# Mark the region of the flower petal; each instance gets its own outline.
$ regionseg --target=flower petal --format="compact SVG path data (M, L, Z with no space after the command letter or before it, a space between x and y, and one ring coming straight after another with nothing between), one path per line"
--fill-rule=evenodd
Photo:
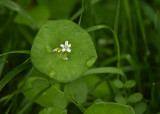
M64 44L59 45L62 47L64 47Z
M69 44L68 47L71 47L71 44Z
M68 45L68 41L67 42L66 40L65 45Z
M68 50L66 51L71 52L71 49L69 48L66 49Z
M64 49L63 47L62 52L66 51L65 47Z

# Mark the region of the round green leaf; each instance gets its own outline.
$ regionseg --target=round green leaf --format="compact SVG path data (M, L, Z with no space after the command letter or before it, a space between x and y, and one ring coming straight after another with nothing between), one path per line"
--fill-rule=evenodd
M141 102L137 104L136 105L134 109L136 114L143 114L147 109L147 104L143 103L145 102Z
M50 108L46 108L40 111L39 114L67 114L67 110L62 109L53 107L48 107Z
M34 100L36 96L37 97L37 98L37 99L34 101L38 104L44 107L50 107L55 106L53 107L63 108L63 109L67 107L68 103L68 101L65 97L63 93L61 93L58 89L60 88L60 84L59 84L55 81L50 80L50 82L48 82L47 76L37 70L38 69L33 68L29 73L29 77L30 76L26 81L25 83L24 81L24 86L23 86L23 82L22 82L18 84L18 88L23 87L22 89L23 89L23 94L28 98L33 100L33 98ZM41 95L38 97L37 96L38 94L42 92L43 91L44 91ZM49 83L51 83L54 85L50 87L49 87ZM61 104L59 103L60 101L61 103ZM45 92L44 90L45 90L46 90Z
M132 103L136 103L142 100L143 96L141 93L136 93L131 95L130 95L128 99L128 101Z
M37 92L37 93L41 91L42 90L43 90L48 87L49 87L49 83L48 80L42 79L35 79L37 80L33 80L32 85L33 90Z
M124 105L116 103L96 103L98 104L93 104L92 106L88 108L86 112L83 114L135 114L133 110L130 106L126 105Z
M80 103L86 102L85 101L87 97L87 86L84 80L83 82L83 79L79 79L77 80L76 80L67 84L65 88L65 94L70 97L73 98L75 98L76 101Z
M62 82L66 82L71 81L80 77L82 73L86 71L89 67L93 65L96 60L97 57L94 45L93 44L92 40L89 34L79 26L72 22L68 20L60 20L56 21L49 21L43 26L41 28L34 41L31 51L31 59L35 67L40 71L50 76L50 77ZM65 43L66 40L70 45L71 43L71 52L63 52L61 55L60 53L51 51L58 47L61 48L60 45ZM64 54L68 54L67 55L68 60L63 60Z
M68 100L64 94L61 93L57 95L54 100L54 106L60 108L65 109L68 104Z
M127 100L122 96L116 96L115 99L116 102L119 103L123 104L127 104Z
M25 84L23 88L24 92L23 90L23 93L26 97L30 99L34 99L38 94L46 88L48 87L48 84L46 79L41 77L32 77L28 79ZM50 87L38 97L38 98L34 101L38 104L44 107L50 107L55 106L59 107L59 105L55 105L58 103L53 103L55 102L53 101L58 102L58 100L59 100L60 103L61 100L62 99L58 99L57 100L57 96L61 93L54 87L60 88L60 85L58 84ZM64 109L67 105L66 102L61 102L63 104L61 104L63 107Z
M131 88L135 86L136 82L133 80L130 80L126 81L126 82L124 86L126 88Z
M120 80L117 79L113 81L113 82L115 86L115 87L119 88L123 88L124 87L124 83Z

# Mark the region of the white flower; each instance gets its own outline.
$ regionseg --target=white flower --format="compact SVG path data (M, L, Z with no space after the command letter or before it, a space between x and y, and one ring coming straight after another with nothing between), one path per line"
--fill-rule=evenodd
M61 48L58 47L54 49L53 48L53 52L58 52L61 57L63 57L63 60L67 61L68 59L67 54L66 53L62 53L66 51L70 53L71 51L70 47L71 49L71 44L68 44L68 41L65 41L65 44L61 44L60 46Z
M70 50L71 44L68 44L68 41L65 41L65 45L63 44L59 45L62 47L62 52L67 51L67 52L71 52L71 48Z

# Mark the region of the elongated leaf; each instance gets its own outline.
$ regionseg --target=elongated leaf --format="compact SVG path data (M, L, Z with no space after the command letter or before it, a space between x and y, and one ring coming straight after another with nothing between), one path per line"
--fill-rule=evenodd
M28 8L30 9L26 10L31 17L35 20L38 25L39 26L43 25L44 22L48 19L49 19L50 15L48 8L44 6L43 6L38 5L32 8ZM20 24L28 25L30 27L34 28L33 24L27 19L23 16L19 14L18 14L15 19L15 23L16 22ZM40 12L42 13L39 13Z
M30 54L30 51L28 50L20 50L18 51L14 51L8 52L1 54L0 53L0 57L5 55L17 53L26 54Z
M27 12L23 9L17 4L14 2L10 0L0 0L0 5L2 5L10 9L19 13L29 20L37 29L38 25L36 23Z
M19 65L12 70L5 76L4 77L0 82L0 92L4 86L15 76L22 71L27 68L31 65L30 62L30 61L23 63Z
M115 43L116 43L117 53L117 58L118 62L117 63L119 69L120 67L120 49L118 37L116 33L110 26L104 25L99 25L91 27L85 30L88 32L90 32L101 29L106 29L111 31L114 37Z
M113 67L99 67L101 68L97 68L91 69L85 72L83 75L88 75L95 74L108 73L119 74L124 75L123 71L121 69Z

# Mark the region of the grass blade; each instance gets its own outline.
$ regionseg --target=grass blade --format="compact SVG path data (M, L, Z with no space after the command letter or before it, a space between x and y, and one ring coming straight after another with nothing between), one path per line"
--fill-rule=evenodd
M20 50L18 51L13 51L1 54L0 53L0 57L5 55L17 53L26 54L30 54L30 51L28 50Z
M118 62L117 65L119 69L120 67L120 49L118 37L115 31L110 27L106 25L99 25L91 27L85 30L88 32L90 32L101 29L106 29L111 31L114 37L115 43L116 43L117 53L117 58Z
M147 57L150 53L150 51L148 45L146 36L145 31L145 29L143 23L142 16L140 8L139 0L134 0L135 6L136 6L137 18L139 23L137 24L139 24L142 35L142 37L144 41L145 49L146 49L145 52L147 53L145 53Z
M117 9L115 21L114 28L114 30L117 34L118 28L119 17L120 7L120 2L121 1L117 0Z
M124 76L124 74L122 70L118 68L112 67L99 67L101 68L97 68L91 69L85 72L83 75L88 75L95 74L108 73L119 74L123 76Z
M29 14L16 3L10 0L0 0L0 5L2 5L10 9L19 13L29 20L34 26L36 28L38 28L38 25L36 23Z
M12 70L5 76L4 77L0 82L0 92L4 86L15 76L16 76L16 74L20 73L22 71L27 68L31 65L30 61L28 61L26 62L21 64L16 67Z

